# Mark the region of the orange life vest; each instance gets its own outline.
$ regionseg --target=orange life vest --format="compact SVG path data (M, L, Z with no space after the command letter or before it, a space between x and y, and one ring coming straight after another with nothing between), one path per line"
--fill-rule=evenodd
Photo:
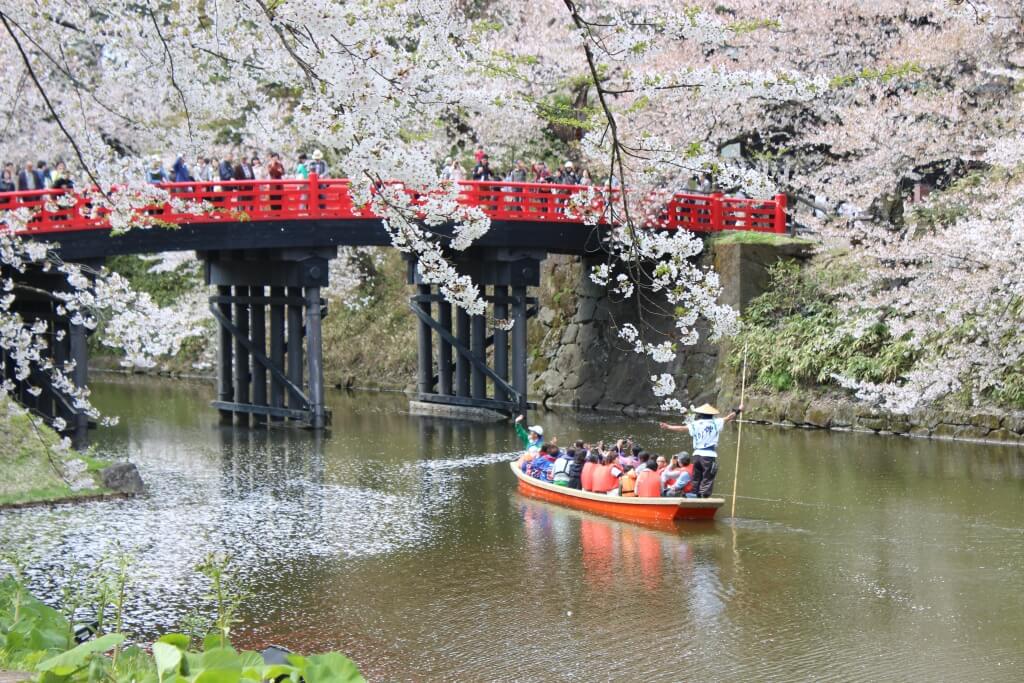
M657 472L649 470L644 470L639 473L636 480L636 495L640 497L660 497L660 478Z
M620 488L620 495L624 496L633 497L637 496L635 492L637 480L635 471L630 471L619 478Z
M581 482L583 490L590 491L594 491L593 484L595 471L599 466L596 462L586 462L583 467L581 474Z
M611 470L617 465L600 465L594 470L593 481L593 491L601 493L606 493L618 486L618 478L611 474Z

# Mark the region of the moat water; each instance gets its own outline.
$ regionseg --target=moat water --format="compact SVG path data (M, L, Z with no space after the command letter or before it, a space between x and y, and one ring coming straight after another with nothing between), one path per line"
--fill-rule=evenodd
M105 413L120 415L120 425L91 435L99 455L131 458L149 484L149 494L139 499L0 512L0 547L23 555L35 591L53 602L61 584L119 544L135 556L128 627L138 641L177 627L208 590L194 567L211 549L232 554L239 582L248 592L233 639L247 649L275 643L304 653L338 648L354 658L372 681L535 680L737 681L741 680L1020 681L1024 670L1024 449L857 434L745 426L735 520L724 507L716 521L663 530L623 523L524 498L505 464L519 445L509 424L480 425L409 416L403 395L329 393L334 425L326 435L295 429L253 430L219 427L206 384L111 380L94 383L94 399ZM689 447L684 435L659 431L654 421L568 413L532 415L563 443L631 435L648 448L667 455ZM735 471L735 427L721 443L722 464L715 493L729 494Z

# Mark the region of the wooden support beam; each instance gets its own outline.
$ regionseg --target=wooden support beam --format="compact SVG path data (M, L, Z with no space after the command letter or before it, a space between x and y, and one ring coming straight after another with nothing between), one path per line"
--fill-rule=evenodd
M490 340L493 344L494 350L493 354L494 362L494 369L497 375L503 379L508 380L508 331L496 327ZM498 320L507 319L509 314L508 297L508 286L494 286L493 308L494 318ZM495 385L494 398L498 400L508 400L508 395Z
M311 426L315 429L325 428L327 419L326 414L322 354L321 311L320 300L320 288L315 286L305 288L306 302L306 346L308 365L309 391L309 408L311 415Z
M512 385L518 395L518 401L521 406L520 410L525 412L526 408L527 386L527 299L525 286L517 286L512 288L513 299L512 308L512 314L513 326L511 332L511 362Z
M423 314L417 327L418 333L418 390L422 393L432 393L434 389L433 382L433 361L431 328L423 320L424 315L428 318L432 316L432 307L429 300L420 300L417 305ZM429 296L431 292L431 285L419 284L417 288L420 296Z
M223 403L234 403L234 388L232 370L232 337L230 331L221 323L218 332L218 400ZM216 309L224 320L231 321L232 308L229 302L231 290L230 286L218 286L219 299ZM231 424L232 416L230 411L220 410L220 424Z
M255 351L265 356L266 350L266 314L265 303L262 303L264 291L264 286L251 286L250 292L251 336ZM267 374L265 366L258 362L252 362L252 403L256 406L267 406ZM264 415L256 413L256 424L265 424Z
M287 378L292 385L301 388L303 384L303 336L302 305L288 305L287 310ZM287 407L298 409L307 407L296 395L290 394ZM301 298L302 290L298 287L288 287L288 296Z
M452 346L445 338L438 336L438 393L445 395L453 395L452 375L453 369ZM449 302L441 300L438 305L439 311L439 322L442 328L450 332L452 331L452 306Z
M244 341L249 339L250 321L248 306L236 300L234 304L234 323L239 332L234 338L234 376L235 402L241 404L251 404L250 393L250 363L248 346ZM236 412L234 416L236 424L244 426L249 424L249 413ZM240 298L248 297L248 286L235 286L235 297Z
M284 287L271 287L269 304L270 308L270 360L272 365L279 368L285 368L284 356L285 340ZM284 384L272 374L271 379L269 405L274 408L282 408L284 404ZM279 421L285 416L270 414L272 421Z
M470 396L470 355L459 352L455 359L455 394L459 396ZM462 307L456 307L456 325L455 346L468 350L470 346L470 317Z

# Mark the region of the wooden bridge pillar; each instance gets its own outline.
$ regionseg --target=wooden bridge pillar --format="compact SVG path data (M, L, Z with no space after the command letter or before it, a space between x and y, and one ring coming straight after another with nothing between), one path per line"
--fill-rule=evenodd
M415 260L409 260L409 282L418 288L410 304L419 321L418 393L415 408L429 413L465 417L467 409L481 409L510 414L524 411L528 407L527 390L527 322L537 311L537 299L528 297L527 287L539 285L540 263L545 256L545 252L498 249L477 249L465 254L455 265L462 272L470 273L482 290L489 309L487 316L469 316L462 308L456 309L453 324L452 307L434 286L424 283L417 272ZM496 328L488 337L488 323L496 319L512 319L512 332ZM488 363L488 350L493 346L493 366ZM433 306L437 302L437 319L433 317ZM431 340L437 336L435 359L435 346Z
M323 429L330 419L325 404L322 353L322 320L326 307L320 289L327 284L329 259L336 257L336 248L321 249L220 251L199 253L205 264L206 283L217 286L217 295L210 297L210 310L219 323L218 398L213 404L220 412L222 424L263 425L289 420L316 429Z
M55 367L61 369L75 387L85 387L88 379L88 360L87 339L90 332L84 325L76 324L63 311L63 303L54 293L70 291L66 275L55 269L46 271L32 265L24 273L4 268L0 276L11 278L15 283L15 299L10 310L20 315L27 324L40 323L45 325L49 359ZM76 406L73 398L62 388L53 384L50 372L33 362L28 378L18 380L15 359L6 353L0 359L3 366L0 375L14 385L13 396L34 415L52 426L58 424L61 435L69 437L74 448L85 448L88 443L88 429L93 425L84 411ZM88 268L83 272L88 276L89 270L99 270L103 259L90 259L80 264Z

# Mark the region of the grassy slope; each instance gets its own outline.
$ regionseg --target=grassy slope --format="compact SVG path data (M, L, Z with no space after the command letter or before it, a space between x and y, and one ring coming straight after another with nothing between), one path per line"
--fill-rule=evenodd
M0 450L0 505L92 495L106 492L101 487L73 492L56 471L63 463L64 455L55 449L60 439L53 431L45 427L34 428L27 415L9 415L6 401L0 401L0 443L4 444ZM107 463L78 454L74 455L87 461L90 471L99 472Z
M405 264L395 249L384 250L381 263L359 296L371 296L370 303L354 310L335 299L330 300L328 316L323 324L324 375L328 385L357 388L404 389L415 382L417 362L416 327L414 315L409 309L409 298L413 291L406 283Z

